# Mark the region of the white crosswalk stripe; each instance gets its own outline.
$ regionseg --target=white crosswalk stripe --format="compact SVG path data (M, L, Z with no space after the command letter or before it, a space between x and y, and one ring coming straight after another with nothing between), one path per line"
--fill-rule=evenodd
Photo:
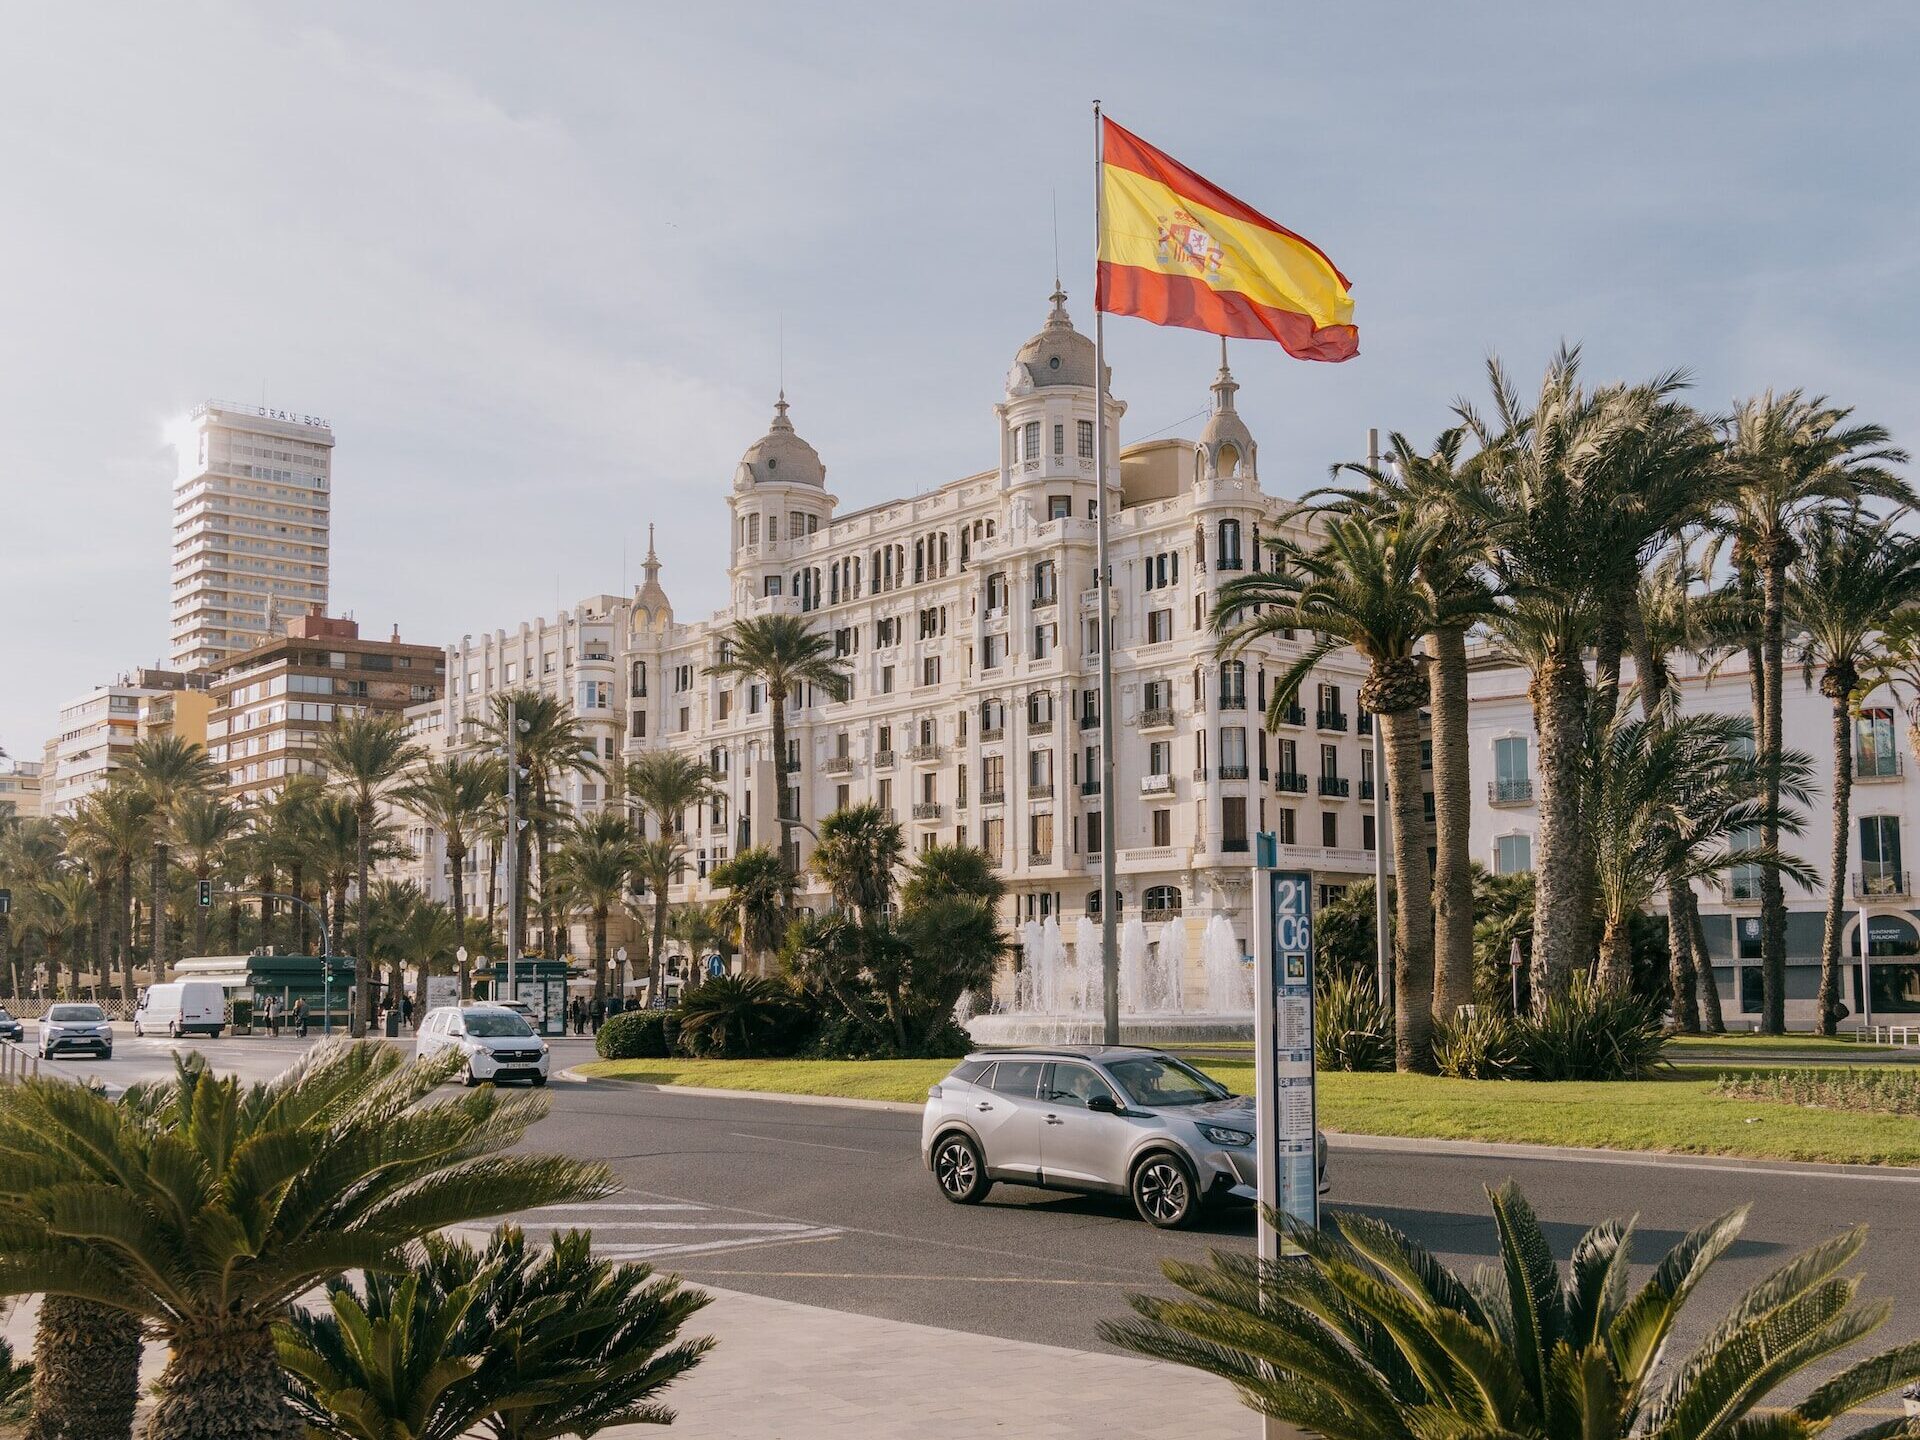
M736 1213L685 1202L604 1201L554 1205L524 1212L518 1219L530 1231L563 1227L589 1228L595 1236L595 1253L610 1259L646 1260L832 1239L843 1232L837 1227L782 1220L737 1217Z

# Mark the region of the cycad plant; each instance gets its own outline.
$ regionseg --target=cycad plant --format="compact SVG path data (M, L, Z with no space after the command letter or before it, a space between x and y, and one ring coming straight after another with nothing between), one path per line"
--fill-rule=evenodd
M491 1088L440 1098L452 1064L418 1063L378 1041L320 1044L273 1081L247 1086L183 1059L171 1083L133 1087L119 1104L92 1090L56 1081L31 1081L0 1094L0 1294L44 1293L90 1300L137 1316L170 1348L147 1436L159 1440L295 1440L302 1428L288 1409L271 1327L298 1295L343 1272L404 1270L410 1244L429 1233L514 1209L591 1198L616 1188L605 1167L523 1151L517 1145L546 1107L539 1096L508 1097Z
M1304 1255L1273 1262L1217 1250L1206 1265L1167 1261L1165 1271L1185 1297L1132 1296L1138 1319L1102 1326L1107 1339L1120 1346L1224 1376L1250 1407L1330 1440L1569 1440L1810 1440L1855 1409L1920 1377L1920 1343L1913 1342L1846 1365L1789 1406L1777 1398L1783 1389L1877 1329L1891 1312L1889 1301L1857 1302L1860 1275L1841 1273L1865 1242L1858 1228L1804 1251L1749 1289L1678 1365L1666 1365L1666 1350L1687 1301L1745 1225L1745 1209L1730 1212L1690 1232L1637 1284L1630 1271L1633 1221L1605 1221L1582 1236L1562 1274L1526 1199L1510 1184L1489 1192L1499 1239L1498 1263L1464 1280L1393 1228L1368 1216L1339 1211L1326 1231L1285 1220L1287 1237ZM1914 1422L1895 1420L1856 1429L1848 1440L1888 1440L1920 1432Z
M143 1350L140 1319L100 1302L58 1295L45 1295L36 1318L29 1415L22 1440L128 1440L139 1399L139 1369Z

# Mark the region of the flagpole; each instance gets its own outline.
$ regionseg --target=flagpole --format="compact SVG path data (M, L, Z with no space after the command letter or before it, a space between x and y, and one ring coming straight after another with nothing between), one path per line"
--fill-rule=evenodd
M1101 923L1104 1043L1116 1046L1120 1041L1120 1008L1115 859L1119 832L1114 779L1114 688L1112 664L1112 579L1109 551L1107 456L1106 368L1104 362L1104 316L1099 303L1098 265L1103 212L1103 132L1100 100L1093 101L1096 260L1094 320L1096 403L1094 458L1096 497L1097 577L1099 641L1101 806L1102 810L1101 883Z

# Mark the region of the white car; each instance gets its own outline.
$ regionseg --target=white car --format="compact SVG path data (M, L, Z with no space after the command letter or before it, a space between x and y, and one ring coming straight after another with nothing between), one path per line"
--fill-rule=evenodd
M103 1059L111 1059L113 1051L113 1028L102 1008L92 1003L64 1003L51 1006L39 1027L39 1048L43 1058L51 1060L64 1051L86 1050Z
M427 1058L453 1048L465 1057L465 1083L469 1085L522 1079L539 1088L549 1080L550 1050L522 1015L504 1005L471 1004L439 1007L429 1012L416 1034L416 1057Z

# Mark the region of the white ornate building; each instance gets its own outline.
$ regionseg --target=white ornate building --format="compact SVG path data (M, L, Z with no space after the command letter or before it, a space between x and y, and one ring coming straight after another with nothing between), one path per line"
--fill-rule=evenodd
M844 805L873 801L901 820L912 848L964 839L994 854L1009 884L1012 921L1099 912L1100 846L1114 844L1122 913L1187 917L1191 956L1207 917L1224 912L1248 940L1250 843L1255 831L1277 831L1284 860L1313 871L1325 891L1372 872L1371 740L1354 701L1365 664L1349 652L1332 656L1287 723L1270 736L1260 723L1274 677L1302 642L1282 640L1241 660L1216 660L1204 620L1220 583L1256 565L1286 506L1261 488L1256 443L1235 407L1236 384L1224 361L1212 384L1213 408L1197 439L1122 444L1120 399L1097 418L1093 343L1074 328L1058 292L1044 326L1017 351L995 406L991 464L909 498L843 512L818 452L797 432L782 394L768 432L745 451L727 494L729 606L698 620L675 615L651 549L633 595L598 595L561 614L449 645L445 701L413 712L418 730L456 745L496 692L534 685L569 700L608 763L664 747L697 753L719 773L725 799L687 822L696 865L680 897L702 894L710 867L749 844L778 844L769 715L760 687L720 680L709 673L731 621L751 615L802 614L831 636L854 678L848 701L806 693L791 700L787 773L803 828ZM1094 424L1108 425L1110 540L1115 589L1116 815L1100 813ZM439 893L447 880L431 835L412 832ZM575 782L567 799L584 809L607 802L603 782ZM467 893L486 888L477 869Z

